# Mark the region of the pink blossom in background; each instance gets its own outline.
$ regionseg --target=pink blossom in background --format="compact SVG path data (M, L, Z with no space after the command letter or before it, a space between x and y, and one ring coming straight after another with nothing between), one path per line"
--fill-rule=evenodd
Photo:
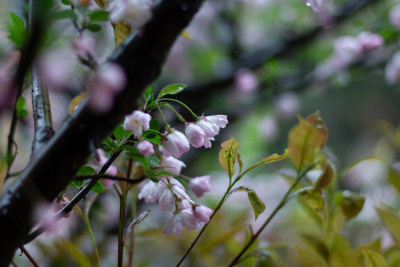
M261 136L268 140L273 140L277 137L279 132L278 127L277 121L276 120L272 115L268 115L261 119L260 123L259 124L259 129Z
M341 62L341 65L346 66L355 59L359 55L360 51L360 46L358 41L357 38L350 36L344 36L337 38L334 42L334 55L338 60L338 62Z
M185 133L188 139L193 147L198 148L204 145L205 135L204 131L197 125L193 123L187 123L185 129Z
M150 122L152 118L150 114L145 113L141 111L136 110L131 113L131 114L126 116L124 121L123 128L132 132L135 137L138 137L142 135L144 129L144 131L145 131L149 130L150 126Z
M126 83L126 78L124 70L118 64L112 63L106 63L99 68L94 75L92 80L90 84L91 95L89 99L89 105L92 111L101 114L109 111L113 106L114 99L117 94L122 90Z
M177 212L173 214L173 216L169 218L163 230L163 234L166 235L172 234L176 235L176 234L180 233L184 225L189 231L196 229L200 226L200 223L198 222L193 214L191 209L184 209L182 210Z
M213 212L213 210L205 206L199 204L195 204L193 207L193 214L195 218L197 221L207 223L209 220L209 218Z
M182 132L172 129L172 132L167 134L162 140L162 142L164 149L168 151L170 154L176 158L180 158L182 154L189 150L190 145L189 141L185 135Z
M203 196L204 194L205 193L211 191L210 178L212 177L209 175L205 175L207 176L203 176L195 177L189 181L189 187L192 192L199 198Z
M114 0L109 4L108 11L110 11L110 19L113 23L118 22L123 22L129 25L133 28L136 29L142 26L152 17L151 10L152 3L147 0Z
M357 39L359 47L360 52L363 53L381 48L383 46L384 42L382 37L378 34L367 32L361 32L357 37Z
M258 78L250 71L245 69L241 69L236 73L235 78L235 84L238 89L243 92L250 92L256 89L258 85Z
M321 10L323 6L328 0L303 0L303 1L305 4L313 9L313 11L317 12L321 11Z
M93 157L89 162L88 165L96 170L101 168L108 160L103 150L101 149L97 149ZM117 174L117 170L116 166L112 165L106 170L106 172L104 173L114 176L118 175ZM111 188L114 182L113 180L104 178L105 179L100 179L103 184L105 188Z
M78 57L82 58L86 58L90 55L92 55L96 45L96 42L92 36L88 35L82 35L71 41L71 43L72 47L76 50Z
M154 147L152 143L146 140L142 140L144 141L140 141L137 145L137 148L140 154L144 156L149 156L155 153Z
M398 30L400 30L400 4L396 5L390 10L389 17L390 23Z
M175 175L179 175L181 171L182 167L186 167L185 163L171 156L170 157L166 157L161 160L161 163L162 169L170 173Z
M287 92L282 94L275 99L275 104L274 106L278 117L286 119L293 118L299 112L300 108L300 102L297 95L295 93L291 92Z
M388 84L393 84L399 80L400 78L400 50L393 55L393 56L386 66L385 71L385 79Z

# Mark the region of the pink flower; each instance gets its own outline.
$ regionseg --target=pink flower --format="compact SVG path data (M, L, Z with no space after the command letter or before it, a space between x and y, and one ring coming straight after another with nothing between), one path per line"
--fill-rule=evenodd
M186 123L185 133L190 142L193 147L198 148L204 145L205 135L204 131L197 125L193 123L188 123L187 125Z
M179 175L181 171L182 167L186 167L185 163L175 158L170 156L162 159L161 162L162 169L170 173L175 175Z
M139 190L138 199L145 199L145 202L149 203L153 203L157 201L164 192L166 189L166 184L160 180L158 183L156 183L150 180L148 180L140 185Z
M205 206L199 204L195 204L193 207L193 214L195 218L198 222L202 222L207 223L209 220L209 218L213 212L213 210Z
M256 89L258 85L258 80L256 76L250 71L245 69L240 69L235 75L235 84L238 89L243 92L250 92Z
M94 155L94 156L89 163L88 166L95 168L93 169L98 169L102 167L107 161L108 160L103 150L101 149L97 149ZM118 175L117 174L117 170L116 166L112 165L107 169L108 170L104 173L114 176ZM103 184L105 188L110 188L113 184L113 180L109 179L100 179Z
M400 5L396 5L390 10L389 17L390 23L398 30L400 30Z
M204 141L204 147L206 148L210 148L211 146L211 141L215 140L214 139L214 136L218 134L220 128L225 128L228 122L227 117L226 115L216 115L212 116L200 117L200 118L195 124L201 128L205 134Z
M101 66L96 72L92 80L90 85L91 91L91 96L89 100L89 105L92 110L100 114L107 112L112 108L115 96L122 90L126 83L126 78L124 70L117 64L113 63L108 63Z
M190 207L190 200L189 196L185 193L183 186L177 181L180 185L174 184L168 185L169 188L163 192L164 193L160 196L159 203L159 209L162 210L171 212L176 210L176 206L177 207L179 208L177 209Z
M193 214L191 209L184 209L182 210L177 212L173 214L173 216L169 219L164 227L163 232L164 235L175 234L175 235L179 233L183 228L184 225L188 230L192 230L197 229L200 225L199 221L197 220Z
M323 4L329 0L303 0L303 1L305 4L313 9L313 11L317 12L321 11Z
M180 158L183 153L189 150L190 143L186 136L181 132L180 131L172 130L172 133L167 134L162 141L163 147L173 156L177 158Z
M131 114L126 116L125 119L124 123L123 128L132 132L135 137L138 137L142 135L144 129L146 132L150 127L151 115L143 112L141 111L136 110Z
M191 179L189 183L189 187L198 198L202 197L204 194L205 193L210 191L211 189L210 180L211 176L209 175L205 175L207 176L194 177L196 178Z
M388 84L393 84L399 80L400 76L400 51L397 51L392 58L386 66L385 71L385 78Z
M71 44L74 49L76 50L78 57L85 58L92 54L93 50L94 51L96 43L93 37L92 37L88 35L84 35L72 40Z
M149 156L155 153L154 148L154 147L152 143L146 140L142 140L144 141L140 141L137 145L137 148L140 154L144 156Z
M144 25L151 17L151 2L144 0L114 0L109 6L108 10L111 12L110 19L113 23L121 21L129 25L133 28L136 29Z
M363 53L370 51L372 51L382 47L384 43L383 38L378 34L376 34L368 32L361 32L357 37L357 39L359 47L360 52Z
M355 58L359 56L360 52L360 47L357 38L350 36L345 36L337 38L334 42L334 55L342 66L346 66L352 62Z

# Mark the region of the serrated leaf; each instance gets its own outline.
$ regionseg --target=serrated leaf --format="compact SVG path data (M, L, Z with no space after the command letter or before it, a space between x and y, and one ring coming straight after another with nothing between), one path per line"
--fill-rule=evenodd
M158 100L159 99L166 95L173 95L177 94L185 89L188 86L185 84L172 84L168 85L161 90L158 96Z
M68 113L70 116L79 105L86 96L86 93L81 93L81 94L73 98L69 105L68 109Z
M219 155L219 160L220 164L224 170L228 173L230 179L232 177L235 171L234 165L235 163L240 145L236 140L234 137L229 140L221 144L222 149L220 150Z
M183 37L184 37L192 41L193 41L193 40L189 34L186 30L183 30L180 35Z
M127 38L131 31L131 27L126 24L122 23L123 22L119 22L115 24L114 29L114 33L117 47Z
M93 32L97 32L101 30L101 26L98 24L90 24L86 27L89 31Z
M8 166L7 163L7 159L8 158L4 157L0 159L0 196L2 193L3 185L6 177L7 175Z
M103 183L99 180L98 180L95 185L91 188L91 192L92 191L96 193L102 193L104 188Z
M322 174L318 179L314 187L316 191L322 190L330 185L334 178L334 171L331 165L332 164L327 163L324 170Z
M292 128L289 133L289 157L297 170L301 170L303 167L307 167L315 162L319 153L324 146L326 142L327 136L327 129L318 112L317 112L304 119L299 117L299 124Z
M68 10L63 10L55 12L52 16L53 18L58 20L67 19L71 19L75 20L77 19L77 15L75 13L72 9L66 9Z
M382 220L394 238L398 245L399 243L400 245L400 220L399 216L387 210L382 209L376 207L376 210L379 216Z
M364 257L364 262L366 267L387 267L387 263L385 259L381 254L366 247L362 247L361 252L362 250L362 254Z
M77 175L90 175L95 174L96 171L91 167L89 166L84 166L82 167L78 170Z
M108 21L110 15L109 12L102 10L96 10L92 12L91 12L89 16L90 20L93 21Z

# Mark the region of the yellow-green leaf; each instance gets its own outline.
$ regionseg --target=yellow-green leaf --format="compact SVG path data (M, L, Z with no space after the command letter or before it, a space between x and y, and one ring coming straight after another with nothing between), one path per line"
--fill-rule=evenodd
M275 162L288 158L289 154L289 150L287 149L285 149L284 153L281 155L275 153L263 159L258 163L251 165L248 169L248 170L261 165L270 163Z
M255 219L257 219L260 214L265 210L265 205L257 195L254 190L250 189L247 191L248 197L248 198L251 204L255 215Z
M379 253L367 248L368 247L363 247L361 250L364 257L364 260L365 266L370 267L387 267L387 263L384 257Z
M297 170L301 170L303 166L308 166L316 161L318 154L325 144L327 137L327 129L318 112L317 112L304 119L299 117L299 124L292 128L289 133L289 156L293 164Z
M224 170L227 172L230 178L232 177L235 171L234 165L236 161L237 156L240 145L238 141L237 141L234 137L229 140L221 144L222 149L220 150L219 155L219 161Z
M120 22L119 22L114 25L114 30L116 45L117 47L127 38L131 31L131 27L124 23Z
M94 0L98 6L104 9L105 5L107 5L108 1L106 0ZM84 2L88 2L86 1L81 1Z
M86 93L81 93L81 94L72 99L68 108L68 113L70 116L79 105L84 98L86 97Z
M334 171L331 165L332 164L327 163L322 174L318 179L314 187L316 191L322 190L330 185L334 178Z
M400 217L395 214L389 211L380 208L376 208L376 210L388 229L398 244L400 244Z
M243 165L243 161L242 163L241 157L239 153L237 153L237 159L239 166L239 173L243 172L242 171Z
M4 157L0 159L0 195L1 195L4 182L7 175L7 167L8 169L7 163L7 159L8 158Z
M340 206L343 212L347 219L350 219L356 216L362 209L365 202L365 197L357 193L346 190L341 194L340 198L342 198L339 200Z
M183 30L180 35L183 37L184 37L192 41L193 41L193 40L189 34L186 30Z

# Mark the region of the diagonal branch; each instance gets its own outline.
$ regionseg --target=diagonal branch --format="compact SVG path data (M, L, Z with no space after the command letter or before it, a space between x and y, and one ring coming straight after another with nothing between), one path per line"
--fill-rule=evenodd
M109 112L100 115L92 112L89 107L87 99L82 103L80 108L74 113L58 132L30 163L18 179L2 196L0 200L0 267L8 265L11 261L15 251L22 243L34 224L33 216L35 206L43 199L51 201L67 186L88 156L117 125L123 118L127 114L133 110L145 87L153 81L159 74L172 45L181 32L189 23L202 4L203 0L165 0L153 8L153 18L145 25L140 33L129 37L114 54L110 61L120 64L127 74L127 84L121 93L115 98L113 107Z

